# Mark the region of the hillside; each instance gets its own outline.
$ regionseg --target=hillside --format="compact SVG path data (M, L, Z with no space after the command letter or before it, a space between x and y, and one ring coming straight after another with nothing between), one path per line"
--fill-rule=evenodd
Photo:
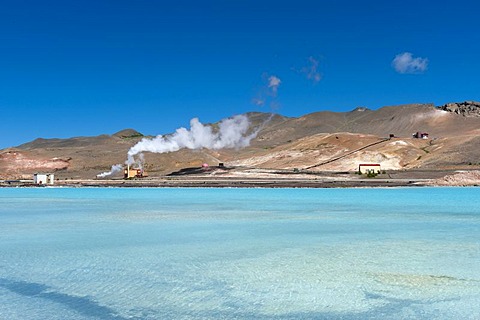
M459 168L476 168L480 162L480 103L468 101L460 103L451 103L438 107L428 104L416 104L383 107L377 110L358 108L349 112L336 112L322 111L295 118L256 112L246 114L250 123L249 133L259 131L247 148L210 150L206 149L192 150L184 149L174 152L160 154L145 152L145 168L151 176L167 174L188 167L198 167L203 163L216 164L223 162L230 166L240 166L250 168L281 169L307 169L311 171L354 171L359 163L381 163L385 170ZM14 148L0 150L0 178L7 179L26 178L39 171L55 171L58 178L94 178L98 173L109 170L112 165L125 163L128 150L143 138L142 134L132 129L126 129L110 135L102 135L95 137L78 137L67 139L37 139ZM429 132L429 139L415 139L411 137L414 132ZM219 124L213 124L214 130L219 130Z

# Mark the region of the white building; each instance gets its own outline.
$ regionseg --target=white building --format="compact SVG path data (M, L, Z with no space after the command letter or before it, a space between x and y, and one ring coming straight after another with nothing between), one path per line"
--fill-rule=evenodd
M35 173L33 179L34 177L34 183L37 184L54 184L54 174L52 173Z
M363 174L372 173L379 173L381 169L381 165L379 164L359 164L358 171L359 172Z

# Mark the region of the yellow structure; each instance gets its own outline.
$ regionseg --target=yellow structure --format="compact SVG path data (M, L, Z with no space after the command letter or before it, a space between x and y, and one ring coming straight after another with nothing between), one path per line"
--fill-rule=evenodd
M126 166L128 167L124 169L124 177L125 179L136 178L141 178L146 177L149 175L142 169L138 169L130 168L130 166Z

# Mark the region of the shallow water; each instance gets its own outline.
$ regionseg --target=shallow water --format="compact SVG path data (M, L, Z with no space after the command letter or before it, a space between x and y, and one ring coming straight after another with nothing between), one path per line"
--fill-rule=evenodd
M480 319L480 188L320 189L92 189L43 188L39 189L0 189L0 319L433 319Z

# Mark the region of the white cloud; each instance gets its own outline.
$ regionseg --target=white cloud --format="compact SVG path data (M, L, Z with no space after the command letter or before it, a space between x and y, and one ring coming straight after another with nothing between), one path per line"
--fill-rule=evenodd
M262 80L263 84L259 89L256 95L251 102L255 105L260 107L269 104L271 107L278 95L278 89L281 83L282 82L280 78L274 75L270 75L267 73L262 73Z
M404 52L396 55L392 62L392 65L397 72L403 74L417 74L422 73L426 71L428 66L428 59L419 57L414 58L411 52Z
M279 84L280 86L281 81L279 78L273 75L268 78L268 87L271 88L272 92L272 95L275 96L277 95Z

